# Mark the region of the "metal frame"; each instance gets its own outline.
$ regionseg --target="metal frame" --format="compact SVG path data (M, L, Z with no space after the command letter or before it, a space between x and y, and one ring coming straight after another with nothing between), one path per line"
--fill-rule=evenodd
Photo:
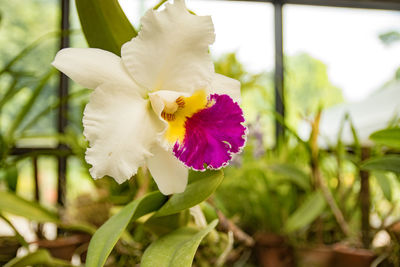
M58 112L58 119L57 126L59 134L63 134L67 125L68 121L67 114L68 116L68 96L69 80L67 76L60 72L59 89L59 95L58 93L60 99L64 99L67 101L60 101L60 104ZM60 49L62 49L70 46L69 34L67 34L70 28L70 0L61 0L61 31L62 33L60 39ZM57 199L58 204L62 206L66 205L66 185L67 163L67 156L61 155L58 158L58 185L57 190L58 194ZM62 150L67 148L64 144L59 144L58 149Z
M262 2L276 4L276 3L285 4L291 4L306 5L317 6L336 7L370 9L395 10L400 10L400 1L396 0L218 0L221 1L230 1L253 2Z

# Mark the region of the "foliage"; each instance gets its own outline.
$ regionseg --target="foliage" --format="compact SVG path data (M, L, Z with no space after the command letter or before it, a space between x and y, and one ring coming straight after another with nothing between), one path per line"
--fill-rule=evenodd
M379 35L380 40L385 44L388 45L390 45L394 43L399 41L400 39L400 33L397 31L390 31L383 33Z
M159 239L147 248L143 256L141 266L145 267L160 266L160 267L167 266L175 266L177 267L192 266L192 262L196 252L197 248L200 244L201 240L217 225L217 219L205 228L201 230L190 228L181 228Z
M122 45L137 35L137 33L123 12L117 0L105 1L99 5L98 1L93 1L76 1L76 5L83 31L90 47L100 48L114 53L115 54L120 55L121 47Z
M72 267L73 265L68 262L58 259L51 257L50 253L48 251L44 250L38 250L36 251L28 254L20 258L16 258L6 264L5 267L24 267L29 265L52 266L68 267Z
M329 81L326 65L320 61L306 54L299 54L294 56L285 58L286 67L285 70L285 102L287 109L286 122L295 129L300 118L311 114L315 114L320 108L325 109L339 103L343 102L343 96L341 90Z

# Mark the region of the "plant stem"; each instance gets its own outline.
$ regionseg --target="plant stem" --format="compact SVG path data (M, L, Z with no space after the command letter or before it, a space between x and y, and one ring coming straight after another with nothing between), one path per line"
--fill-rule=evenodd
M213 206L217 214L219 221L219 226L223 231L228 233L230 231L232 232L235 238L239 241L243 242L246 246L250 247L254 246L255 242L253 238L246 233L230 220L216 207L211 199L210 200L209 198L208 203Z
M168 0L161 0L158 4L153 7L153 10L157 10L160 6L166 2Z
M334 216L341 229L346 236L350 236L350 229L341 211L335 201L330 190L324 180L318 166L313 170L313 175L316 182L316 186L320 189Z
M137 173L137 180L136 178L139 187L134 199L138 199L144 196L148 191L150 184L150 179L147 167L144 166L140 168Z
M346 236L350 236L350 228L347 223L341 211L336 203L332 194L328 186L322 176L319 165L319 151L318 144L319 126L321 115L321 111L319 111L312 125L312 130L310 138L311 154L311 163L312 173L314 180L314 184L316 189L320 189L326 202L327 202L335 218L341 229Z
M369 176L369 172L364 170L360 170L360 174L361 184L360 192L361 218L361 222L362 242L364 247L369 248L371 242L370 229L369 216L370 218L370 193ZM370 154L370 149L364 146L361 151L361 160L363 161L369 158Z
M29 244L27 242L24 238L18 231L9 219L4 216L4 215L0 213L0 218L4 220L13 230L21 245L25 247L28 247Z

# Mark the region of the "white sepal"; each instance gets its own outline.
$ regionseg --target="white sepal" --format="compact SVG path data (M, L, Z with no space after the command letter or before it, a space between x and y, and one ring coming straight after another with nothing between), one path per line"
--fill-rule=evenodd
M147 159L147 164L148 168L156 183L161 193L168 195L176 193L180 193L184 191L186 187L188 179L188 170L171 152L166 150L159 146L156 146L153 150L154 156Z
M147 158L152 156L151 149L157 141L157 137L164 127L164 125L154 113L151 108L149 100L144 99L132 88L117 87L113 84L104 84L94 90L90 97L90 100L85 109L83 118L84 134L88 141L90 146L86 152L86 161L93 166L90 171L93 178L97 179L107 175L113 177L117 182L121 183L130 178L136 173L139 166L142 166Z
M120 57L110 52L104 50L93 48L65 48L58 52L52 64L52 65L82 86L90 89L94 89L103 83L108 82L123 86L128 86L134 83L122 63Z
M171 4L166 4L166 8L161 11L150 10L145 14L141 20L142 28L137 37L133 38L130 42L125 43L122 47L121 53L123 62L134 79L141 85L151 91L164 90L187 92L191 93L197 90L207 88L211 82L214 66L208 51L209 45L213 43L215 38L214 27L210 16L197 16L190 14L186 8L184 1L178 0Z

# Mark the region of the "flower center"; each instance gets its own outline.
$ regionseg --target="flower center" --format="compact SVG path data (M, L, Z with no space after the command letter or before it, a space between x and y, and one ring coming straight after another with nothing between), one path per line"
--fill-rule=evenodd
M161 115L168 123L168 128L165 135L166 139L173 145L177 140L182 141L184 137L185 131L185 123L187 119L200 110L205 108L207 104L207 98L205 90L199 90L194 93L190 97L185 97L181 96L175 99L175 101L168 103L164 102L165 107L161 114ZM172 106L173 108L169 108Z
M184 108L185 104L185 101L183 97L179 97L174 101L176 102L169 102L164 100L164 108L161 114L162 118L168 121L172 121L175 120L175 114L178 109L180 109Z

